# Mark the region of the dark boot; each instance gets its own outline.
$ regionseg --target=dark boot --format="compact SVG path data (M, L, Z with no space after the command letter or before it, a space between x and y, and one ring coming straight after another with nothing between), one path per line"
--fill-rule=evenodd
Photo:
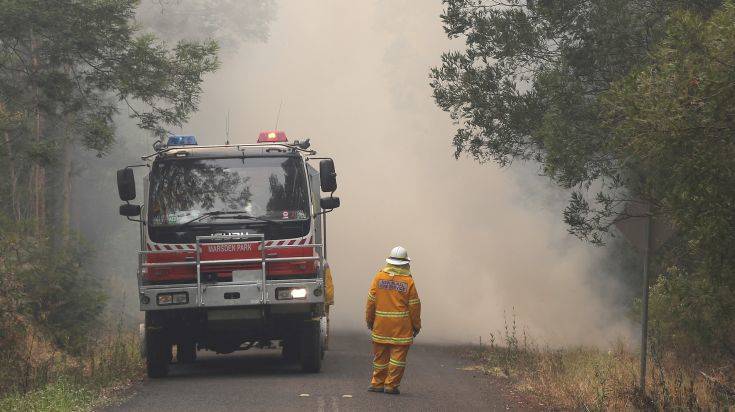
M384 392L384 388L383 387L379 387L371 386L367 389L369 393L370 392Z
M384 389L384 393L388 394L397 395L401 393L397 387L395 388L386 388Z

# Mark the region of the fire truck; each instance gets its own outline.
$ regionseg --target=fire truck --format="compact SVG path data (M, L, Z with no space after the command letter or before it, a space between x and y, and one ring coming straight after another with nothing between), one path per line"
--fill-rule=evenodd
M195 361L199 349L223 354L254 348L281 348L284 357L300 364L302 371L314 373L320 371L328 336L325 300L325 272L327 268L326 214L340 206L339 198L332 196L338 187L332 158L317 157L308 140L289 142L283 131L261 132L255 144L198 145L194 136L172 136L167 142L154 145L155 153L142 157L143 164L129 166L116 172L118 189L121 200L120 215L139 223L140 243L137 274L140 308L145 315L142 344L148 376L155 378L167 376L171 362L187 363ZM136 197L135 170L144 171L142 204L130 204Z

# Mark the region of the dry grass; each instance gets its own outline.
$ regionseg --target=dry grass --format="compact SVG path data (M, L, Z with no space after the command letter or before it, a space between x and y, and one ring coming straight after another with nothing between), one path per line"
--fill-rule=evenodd
M109 389L124 386L142 375L143 363L139 353L137 333L119 330L103 334L83 355L73 356L56 349L41 337L31 332L23 340L26 349L24 355L11 358L12 354L0 355L0 410L25 411L89 410L107 401Z
M648 365L648 378L645 398L638 390L639 356L620 342L609 350L582 347L558 349L542 348L532 343L523 332L519 334L513 319L497 337L493 336L489 346L483 348L475 354L487 373L511 379L517 389L533 395L550 408L585 410L625 410L636 409L659 410L735 410L735 362L724 360L702 364L690 364L671 354L654 347Z

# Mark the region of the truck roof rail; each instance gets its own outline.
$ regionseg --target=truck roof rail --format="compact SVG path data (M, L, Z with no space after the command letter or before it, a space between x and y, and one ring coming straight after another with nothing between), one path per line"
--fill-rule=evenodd
M175 149L194 149L192 150L200 149L223 148L234 148L239 149L242 147L251 147L258 148L256 147L278 146L291 149L311 155L315 155L317 153L315 150L305 149L298 145L291 143L274 143L266 144L250 143L248 144L213 145L202 145L168 146L164 147L160 150L148 155L141 157L142 160L146 160L158 156Z

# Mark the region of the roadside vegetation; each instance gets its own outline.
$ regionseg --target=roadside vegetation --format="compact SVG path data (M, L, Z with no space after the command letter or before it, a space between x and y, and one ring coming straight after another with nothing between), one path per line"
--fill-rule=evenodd
M216 41L180 41L172 46L144 31L134 22L138 1L11 1L0 1L0 171L0 314L0 410L86 410L104 401L106 392L140 375L141 366L136 333L120 305L111 310L107 303L122 301L110 275L117 272L134 277L134 270L99 263L100 252L114 247L105 229L115 230L119 217L104 222L92 220L100 215L97 209L116 193L88 195L97 188L111 191L112 171L101 168L102 158L114 152L118 122L131 123L152 136L163 136L168 128L181 125L197 108L203 76L218 68Z
M88 349L75 355L71 355L44 342L43 337L31 334L23 340L27 346L26 350L14 353L4 353L0 362L14 366L15 370L3 369L3 383L4 394L0 399L0 410L7 411L83 411L106 405L115 401L132 382L142 377L143 367L138 346L138 336L129 332L113 331L102 331L99 338L90 340Z
M106 401L105 392L141 376L142 371L137 332L133 333L121 316L116 320L105 310L106 298L103 287L104 281L84 269L87 263L85 257L91 253L78 238L55 247L47 241L37 239L30 228L9 219L0 219L0 348L0 411L34 411L85 410Z
M647 383L646 396L641 395L638 385L640 361L638 353L623 342L616 342L608 350L592 347L551 348L539 345L520 328L513 317L506 322L505 329L492 334L489 344L471 352L471 356L479 369L488 375L508 380L517 390L532 395L544 409L585 410L731 410L735 409L735 363L725 357L711 358L703 361L691 362L666 351L656 335L652 340L648 369L650 373Z
M118 388L141 375L135 292L127 287L134 284L136 235L120 229L127 222L117 215L118 201L114 187L115 169L131 164L158 139L185 123L198 108L204 77L219 68L220 43L230 52L245 40L265 40L276 7L271 0L161 2L145 0L88 0L78 1L0 0L0 174L0 320L0 410L86 410L101 404Z
M735 348L735 135L735 5L732 0L590 0L568 1L540 0L445 0L444 27L448 37L465 40L465 48L443 54L441 65L432 70L431 83L437 105L449 113L458 126L453 140L457 155L506 166L516 161L537 163L540 173L570 192L569 206L561 213L570 233L599 246L609 244L616 220L649 216L672 225L676 234L657 250L651 263L650 342L651 363L646 398L634 392L637 370L635 354L621 347L610 352L577 348L550 350L519 343L512 332L485 354L490 364L517 377L526 389L565 408L617 408L639 407L709 409L733 408ZM640 318L640 301L628 301L632 318ZM621 274L632 290L640 290L640 280ZM629 213L625 205L642 205L640 213Z

